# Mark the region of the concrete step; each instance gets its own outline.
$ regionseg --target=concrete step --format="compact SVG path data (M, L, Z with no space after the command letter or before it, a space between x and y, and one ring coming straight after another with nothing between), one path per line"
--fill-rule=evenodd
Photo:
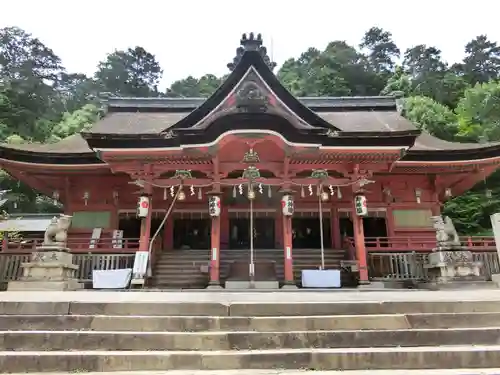
M400 301L378 302L362 301L286 303L258 302L254 303L250 302L221 303L215 302L148 302L138 299L137 302L44 302L28 301L24 302L6 301L0 301L0 315L118 315L122 316L133 315L158 316L239 316L243 317L307 316L351 315L408 314L435 313L469 313L473 312L494 313L500 311L500 301L463 301L459 303L452 301ZM125 298L133 297L135 293L117 293ZM341 298L342 292L336 293ZM325 298L329 296L326 292ZM155 296L155 292L150 295Z
M0 316L0 331L15 331L40 330L44 331L79 330L107 331L180 332L248 331L261 332L303 331L338 330L377 330L475 328L500 326L500 313L446 313L444 314L407 314L367 315L311 316L287 317L225 317L203 316L107 316L99 315L95 316L87 315L4 315Z
M450 347L443 346L437 347L373 348L337 349L292 349L270 350L214 351L84 351L46 352L40 351L24 352L18 351L0 352L0 373L25 372L48 372L65 371L78 372L101 371L127 371L192 370L284 369L326 370L403 369L435 369L496 368L500 367L500 346L458 346Z
M0 350L7 351L51 351L98 350L137 351L152 350L171 351L200 350L204 351L298 349L317 348L344 348L349 347L362 348L434 346L467 345L496 345L500 336L500 327L474 329L390 330L317 331L255 332L151 332L69 331L28 331L0 332Z
M285 370L281 369L259 370L252 370L247 369L243 370L178 370L156 371L116 371L110 372L86 372L85 375L302 375L307 374L307 370ZM321 371L314 371L314 375L496 375L500 374L500 368L496 369L455 369L421 370L371 370L337 371L333 370ZM76 372L40 373L30 373L33 375L74 375ZM18 373L13 375L22 375Z

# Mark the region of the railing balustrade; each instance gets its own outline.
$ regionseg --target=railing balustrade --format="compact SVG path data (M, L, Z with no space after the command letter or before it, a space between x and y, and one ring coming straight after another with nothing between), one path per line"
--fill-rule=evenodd
M86 254L78 253L73 255L73 263L79 266L76 272L76 278L81 282L90 282L92 279L92 270L108 270L128 268L132 268L134 260L135 254L131 253L119 254L113 254L107 253L103 254L97 253L88 253ZM0 252L0 283L5 283L14 280L18 280L22 275L23 270L20 264L30 261L31 254L23 253Z
M382 252L403 251L408 250L420 252L428 252L436 247L436 240L434 236L394 236L390 237L365 237L365 245L368 252ZM479 251L491 251L496 249L494 237L489 236L465 236L460 237L461 245L470 250ZM348 236L345 240L347 247L354 247L354 239Z
M135 253L139 247L139 238L125 238L121 239L105 238L93 240L89 237L82 238L76 237L70 237L67 243L67 247L74 253L102 252L111 253L123 252L126 253ZM20 253L34 251L43 244L43 238L26 238L28 239L11 240L3 241L2 252L18 252Z
M371 280L394 280L398 281L409 280L423 281L428 280L428 275L427 270L424 266L427 262L429 253L425 253L412 251L413 252L392 252L382 253L380 252L368 253L368 261L369 275ZM478 252L472 250L473 259L482 263L483 267L481 269L482 275L489 281L492 274L500 273L500 265L497 252L488 252L483 250Z

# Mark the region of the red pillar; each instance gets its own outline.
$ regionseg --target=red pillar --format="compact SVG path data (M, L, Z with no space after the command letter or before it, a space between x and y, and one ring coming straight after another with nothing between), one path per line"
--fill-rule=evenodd
M284 287L289 288L296 288L294 277L293 266L292 237L292 216L288 216L284 215L282 209L282 219L283 237L284 259ZM291 191L285 188L282 192L283 195L291 195Z
M295 285L293 269L292 243L292 217L283 215L283 236L284 258L284 285Z
M151 235L152 207L153 209L152 200L152 188L151 184L147 184L144 188L144 194L149 197L149 208L147 217L141 219L141 227L140 234L139 251L149 251L149 243Z
M220 288L220 246L221 242L220 235L221 224L222 206L219 216L211 217L211 238L210 261L210 279L208 287L211 288ZM213 158L214 191L211 194L219 196L221 195L219 164L218 155Z
M369 282L368 276L367 257L365 242L363 223L363 217L356 215L354 207L352 212L353 216L353 221L354 237L356 252L356 256L359 266L359 284L368 284Z
M221 220L220 216L216 217L212 217L211 226L211 235L210 268L210 278L209 287L220 287L220 268L219 270L220 262L220 234Z

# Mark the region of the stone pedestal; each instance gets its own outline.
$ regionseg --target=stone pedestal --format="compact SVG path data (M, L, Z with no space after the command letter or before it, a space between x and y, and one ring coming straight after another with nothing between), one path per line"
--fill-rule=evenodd
M8 283L7 291L18 291L22 290L41 291L61 291L82 289L82 286L75 277L75 273L78 269L78 266L73 264L72 259L72 255L67 248L53 247L42 247L32 254L30 262L22 263L23 275L20 280L12 281Z
M433 289L437 289L462 288L469 284L482 283L486 280L481 275L482 262L473 261L473 257L471 251L456 249L451 250L439 250L429 254L428 263L424 267L428 270L429 280L427 286Z

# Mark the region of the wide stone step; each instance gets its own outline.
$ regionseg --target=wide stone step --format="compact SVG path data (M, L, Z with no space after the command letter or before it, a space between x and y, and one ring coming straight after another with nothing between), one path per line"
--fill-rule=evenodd
M200 316L128 316L54 315L0 315L0 331L24 331L28 330L57 331L65 330L72 331L78 330L109 331L175 332L184 331L188 332L241 331L269 332L296 331L343 330L382 330L415 329L475 328L500 326L500 313L447 313L443 314L407 314L371 315L310 316L296 317L222 317Z
M82 351L48 352L39 351L27 352L0 352L0 373L22 372L45 372L70 371L74 373L94 371L150 371L191 369L198 370L267 369L346 370L382 369L422 369L493 368L500 367L500 346L458 346L454 347L416 347L392 348L321 349L242 350L238 351Z
M441 313L500 312L500 301L463 301L459 303L451 301L404 301L374 302L356 301L340 302L266 303L239 302L235 303L199 302L148 302L144 301L128 302L38 302L31 301L27 302L2 301L0 305L0 315L63 315L67 314L80 315L118 315L122 316L133 315L158 316L240 316L248 317L255 316L316 316L341 315L413 314L424 313ZM129 296L133 297L133 293L128 294L124 293L124 297ZM203 295L210 297L209 293Z
M495 328L431 330L390 330L340 331L262 332L148 332L60 331L34 331L0 332L0 350L30 351L101 350L113 349L118 351L159 350L172 351L201 350L205 351L238 350L298 349L317 348L339 348L354 347L359 348L382 347L402 347L456 345L496 345L500 334L500 328Z
M272 369L263 370L253 369L238 370L181 370L161 371L124 371L102 372L86 372L85 375L304 375L305 370L294 370ZM315 371L313 375L465 375L496 375L500 374L500 369L489 369L482 368L478 369L464 369L412 370L357 370L346 372L342 370L337 371L333 370L319 371ZM51 373L51 375L74 375L76 372L59 372L57 373ZM30 373L33 375L47 374L48 373Z

